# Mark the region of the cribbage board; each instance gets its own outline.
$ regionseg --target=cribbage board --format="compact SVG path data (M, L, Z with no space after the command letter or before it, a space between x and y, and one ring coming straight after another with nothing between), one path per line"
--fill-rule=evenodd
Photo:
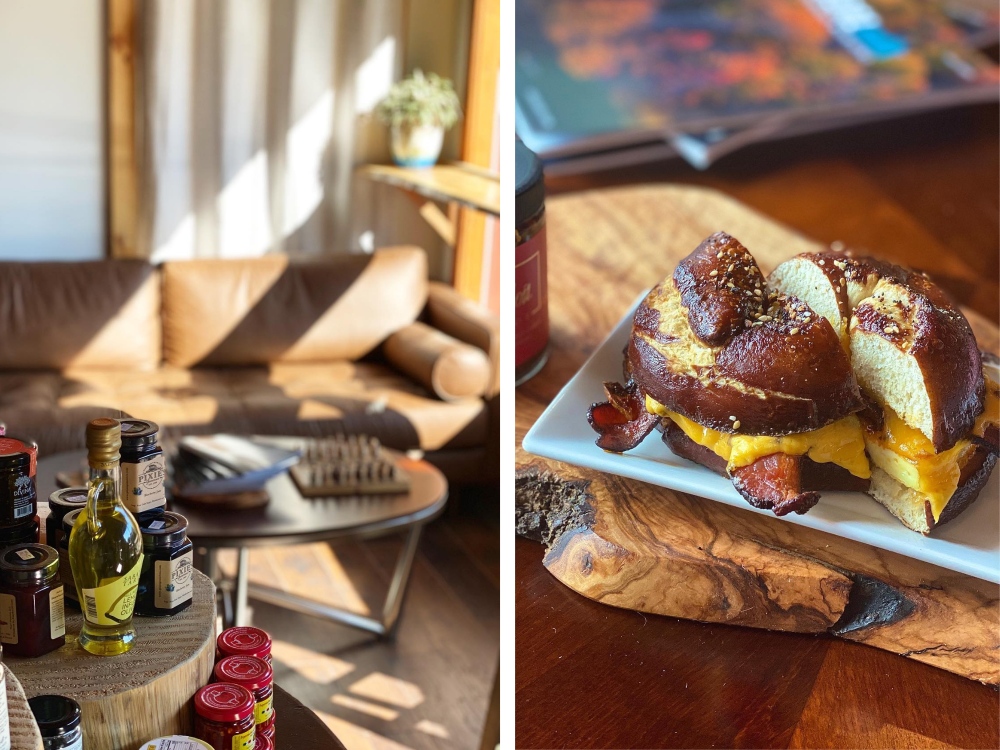
M364 494L387 494L408 492L410 488L410 478L383 449L377 438L361 435L339 435L333 437L313 439L303 439L300 446L304 453L300 462L290 469L290 473L303 497L322 497Z

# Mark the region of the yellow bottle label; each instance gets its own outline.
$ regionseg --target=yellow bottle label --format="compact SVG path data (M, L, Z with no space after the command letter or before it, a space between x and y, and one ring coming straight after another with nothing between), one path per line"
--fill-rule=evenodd
M89 623L102 626L114 626L128 621L133 615L136 593L141 571L143 556L140 554L133 568L125 574L101 586L94 588L84 588L80 591L84 599L83 608L86 619Z
M255 704L255 724L262 724L269 720L273 711L273 693L265 699Z
M255 732L255 727L232 737L232 750L253 750L255 746L255 741L256 737Z

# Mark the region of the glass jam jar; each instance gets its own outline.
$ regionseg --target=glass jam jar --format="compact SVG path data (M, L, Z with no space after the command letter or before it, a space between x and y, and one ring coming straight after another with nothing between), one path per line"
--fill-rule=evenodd
M200 689L195 696L195 728L194 735L208 744L215 750L253 750L255 742L254 696L243 686L226 683L212 683Z
M547 257L544 176L540 160L517 138L515 146L515 227L516 233L515 256L515 385L520 385L535 375L544 365L549 355L549 325L547 287Z
M61 647L65 642L64 588L59 576L59 556L56 550L46 545L30 543L11 547L0 555L0 641L6 654L22 657L37 657Z
M49 546L58 549L60 545L60 540L63 533L62 522L67 513L85 506L88 492L88 487L70 487L57 490L50 494L48 502L49 514L45 523L46 536L45 541Z
M0 530L0 552L14 545L34 542L35 543L39 542L39 519L37 516L24 524Z
M268 733L274 725L275 721L273 706L273 674L271 666L262 659L252 656L230 656L224 658L215 665L214 672L215 680L220 683L229 683L243 686L254 694L256 730L257 734Z
M165 511L158 517L144 519L140 524L143 540L144 555L135 608L137 614L145 616L170 616L176 614L191 605L193 593L193 545L186 535L189 521L183 516L173 512Z
M81 508L69 512L63 518L62 525L63 529L58 549L60 577L65 587L64 593L65 601L77 609L81 608L69 558L69 551L68 546L71 533L76 520L83 508Z
M121 440L120 457L122 503L141 523L144 519L162 514L166 504L165 481L165 456L157 441L159 426L154 422L138 419L123 419L121 423Z
M228 628L220 634L217 640L217 660L234 655L255 656L271 664L271 639L266 632L258 628L246 626Z
M37 500L35 482L35 474L37 462L37 445L31 441L7 436L0 438L0 528L10 528L28 523L37 513Z
M258 734L256 738L257 742L255 750L274 750L273 735L262 734Z
M57 695L39 695L28 700L29 706L40 730L44 750L83 750L81 718L82 714L80 705L73 699Z

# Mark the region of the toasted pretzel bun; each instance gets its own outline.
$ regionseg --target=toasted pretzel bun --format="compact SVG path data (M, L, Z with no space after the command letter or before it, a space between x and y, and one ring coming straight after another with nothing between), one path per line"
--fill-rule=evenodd
M859 410L863 402L838 335L831 323L796 297L772 293L752 256L736 239L722 232L712 235L678 265L673 274L651 291L636 313L627 353L627 370L643 392L667 408L719 432L780 436L818 429Z
M959 309L941 289L916 272L868 258L852 258L836 252L801 255L778 266L767 280L776 290L801 298L830 322L844 340L849 340L852 368L860 386L881 404L891 407L906 423L922 432L939 452L948 449L967 434L983 408L984 388L981 359L973 331Z

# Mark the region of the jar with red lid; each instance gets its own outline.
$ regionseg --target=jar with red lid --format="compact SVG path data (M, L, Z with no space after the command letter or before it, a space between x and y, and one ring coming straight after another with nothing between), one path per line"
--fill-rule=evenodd
M222 659L214 668L214 677L217 682L241 685L254 693L256 730L258 734L265 733L273 727L275 720L273 705L273 674L271 665L262 659L254 656L230 656Z
M212 683L200 689L195 696L195 737L207 743L215 750L254 750L256 738L254 712L254 696L243 686L226 683Z
M0 528L21 526L33 520L37 513L37 499L35 481L38 447L34 442L10 436L0 437Z
M239 655L244 656L255 656L271 664L271 639L266 632L258 628L247 626L227 628L220 634L217 640L217 661L227 656Z

